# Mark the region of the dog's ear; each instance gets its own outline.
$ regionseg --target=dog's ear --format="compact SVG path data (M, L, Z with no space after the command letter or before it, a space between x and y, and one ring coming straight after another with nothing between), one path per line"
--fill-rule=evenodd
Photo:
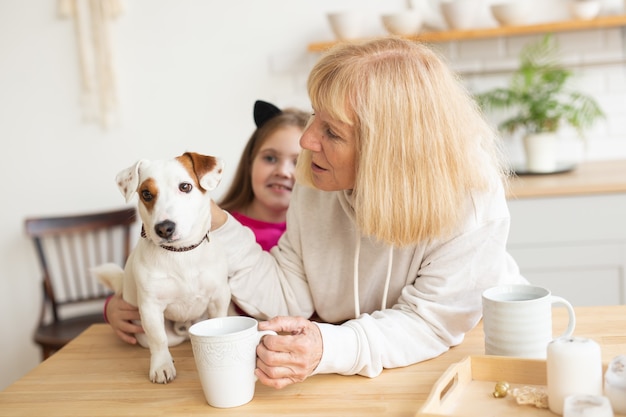
M130 201L136 192L139 184L139 170L142 163L144 163L144 160L139 160L133 165L119 172L116 177L116 181L119 188L127 203Z
M210 191L216 188L219 184L221 180L222 176L224 163L222 159L214 156L215 161L215 165L213 169L207 172L202 175L198 174L200 181L200 185L207 190Z
M203 155L192 152L187 152L178 158L189 158L193 170L197 177L201 187L208 191L215 189L221 181L224 163L222 159L218 157Z

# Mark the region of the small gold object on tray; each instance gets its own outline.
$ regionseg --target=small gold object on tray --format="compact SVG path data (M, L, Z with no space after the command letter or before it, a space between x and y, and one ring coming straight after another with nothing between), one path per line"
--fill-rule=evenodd
M484 355L486 356L469 356L460 362L450 366L434 385L429 396L417 413L417 417L434 416L466 417L507 416L523 417L528 416L556 417L547 408L547 397L546 393L547 375L546 360L530 359Z
M498 381L495 385L493 393L494 398L503 398L507 396L510 388L510 385L505 381Z

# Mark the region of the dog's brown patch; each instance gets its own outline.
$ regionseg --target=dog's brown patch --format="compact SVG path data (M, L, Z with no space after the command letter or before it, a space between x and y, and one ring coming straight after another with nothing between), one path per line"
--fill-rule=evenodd
M159 190L156 181L152 178L148 178L141 183L139 187L138 192L140 200L149 211L151 211L156 203L158 198ZM148 194L152 197L146 200Z
M190 174L194 178L197 188L206 193L207 190L200 186L200 179L207 173L213 170L217 164L217 159L214 157L191 152L187 152L176 158Z

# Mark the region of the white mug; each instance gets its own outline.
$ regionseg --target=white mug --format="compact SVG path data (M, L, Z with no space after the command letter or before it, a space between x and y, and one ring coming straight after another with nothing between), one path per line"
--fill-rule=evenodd
M552 295L548 289L531 285L505 285L490 288L484 291L482 296L483 306L483 325L485 340L485 354L490 355L545 359L547 354L547 346L553 338L552 319L552 305L562 305L567 309L569 317L567 329L560 337L568 337L572 335L576 323L574 310L571 304L561 297Z
M256 377L254 373L256 366L256 349L263 335L276 333L272 331L258 331L258 321L252 318L243 316L229 316L200 321L190 327L189 332L196 365L205 397L209 405L220 408L236 407L248 403L254 396Z

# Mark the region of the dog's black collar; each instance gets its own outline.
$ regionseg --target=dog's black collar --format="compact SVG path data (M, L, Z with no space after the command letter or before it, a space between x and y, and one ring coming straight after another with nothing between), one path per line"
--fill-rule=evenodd
M176 247L164 245L158 245L162 248L170 251L177 252L184 252L192 250L196 248L202 244L205 240L208 242L210 241L208 231L205 236L201 241L196 244L190 246L184 247ZM145 232L144 226L142 224L141 233L141 237L143 238L147 238L147 236Z

